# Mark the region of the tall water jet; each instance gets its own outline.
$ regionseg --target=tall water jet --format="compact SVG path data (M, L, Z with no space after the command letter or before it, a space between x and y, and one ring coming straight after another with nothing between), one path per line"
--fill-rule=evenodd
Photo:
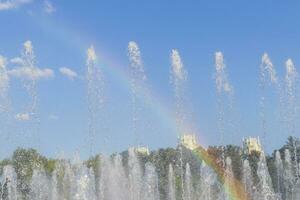
M297 110L297 102L296 95L299 88L298 87L298 74L294 65L291 59L288 59L285 64L286 64L286 72L285 81L286 97L287 97L286 101L287 103L286 108L287 112L286 114L288 129L288 134L292 135L293 137L296 133L295 132L296 120L298 115ZM294 158L297 158L297 148L298 148L296 140L294 138L293 143L293 154ZM296 173L298 172L298 164L297 159L295 159L294 164L294 166ZM299 176L300 174L296 175Z
M268 168L266 161L266 159L264 153L261 153L260 158L258 164L257 170L257 174L259 181L258 185L259 199L264 200L275 200L275 194L273 188L272 181L269 173Z
M9 78L6 67L6 59L2 56L0 54L0 113L3 113L8 112L9 107L8 109L9 104L8 99L9 82Z
M278 81L277 74L275 68L272 63L267 53L264 53L261 60L260 71L260 87L261 91L260 104L260 115L262 123L263 139L263 145L264 144L267 133L267 128L266 109L266 89L268 85L275 85L277 88Z
M185 188L184 193L183 197L184 195L184 200L192 200L193 196L193 190L192 177L189 163L186 164L185 179Z
M30 104L27 113L30 115L28 116L34 117L36 114L36 108L38 99L37 92L36 78L34 75L34 74L36 70L36 60L33 48L31 41L26 41L24 44L24 48L22 53L22 57L24 70L28 70L28 73L30 73L27 80L24 79L24 86L28 93L31 99L31 106Z
M121 157L118 155L116 155L112 162L111 158L107 158L103 156L101 159L100 174L99 193L98 198L103 199L121 199L128 200L129 198L129 191L128 180L125 174L125 172L122 163Z
M224 62L224 58L222 52L216 52L215 55L215 80L217 95L218 117L218 126L220 137L222 149L222 165L224 169L225 167L224 142L225 126L227 122L225 118L225 115L226 109L230 109L232 107L233 91L233 86L230 84L225 63Z
M169 164L168 179L168 195L167 200L176 200L176 192L175 177L173 168L172 164Z
M279 151L276 151L275 155L275 159L276 175L275 190L278 195L281 195L284 191L283 185L284 171L283 164L280 153Z
M226 162L225 176L224 181L224 200L230 200L230 192L226 186L232 187L231 188L231 189L235 188L234 184L232 180L234 179L234 176L232 168L232 161L230 157L227 157L225 162Z
M42 78L47 78L53 76L53 71L47 68L43 70L37 67L37 63L33 47L31 41L26 41L23 46L23 49L21 53L20 63L19 61L20 67L9 70L9 75L17 77L21 79L23 87L26 91L29 97L28 102L23 109L23 111L15 115L15 118L20 121L28 121L27 125L28 125L30 130L30 134L24 137L29 137L27 142L31 141L35 138L39 144L39 139L37 135L37 129L40 122L37 111L38 98L37 85L38 80ZM26 131L23 126L21 131Z
M170 57L171 63L170 81L173 86L175 98L175 103L176 109L175 107L176 114L175 112L176 118L176 127L178 132L178 136L180 137L186 132L191 130L186 130L186 125L185 127L186 119L186 113L184 108L184 104L186 96L185 91L185 86L187 78L187 72L185 69L182 61L178 51L176 49L172 49ZM182 194L182 198L184 198L185 189L184 186L184 180L183 159L183 149L182 145L179 145L180 157L181 186Z
M158 182L158 178L156 173L155 168L152 163L146 163L145 168L145 174L143 183L143 192L141 193L142 197L141 200L157 200L161 199L159 197Z
M251 199L252 199L253 193L254 192L253 189L254 184L253 183L252 173L250 165L248 160L246 159L243 161L242 176L243 174L242 178L242 182L244 186L244 191L245 191L248 198Z
M3 168L3 172L2 176L3 178L2 182L3 184L1 190L2 192L1 197L0 199L5 198L8 200L16 200L18 199L17 182L17 176L13 167L14 166L8 165ZM6 190L6 191L3 190L7 189Z
M51 179L51 200L59 200L58 186L58 182L57 178L58 174L57 175L57 170L55 169L52 174Z
M182 61L178 51L174 49L173 49L170 56L171 62L171 70L170 81L173 86L175 98L176 108L176 118L177 122L176 123L179 134L183 134L186 130L187 132L185 125L186 121L186 115L184 107L184 102L186 97L185 90L185 86L187 78L187 72L185 69Z
M90 148L90 152L92 155L93 151L95 138L97 133L103 130L103 124L104 118L103 114L104 100L104 83L102 71L100 69L97 65L97 56L95 50L92 45L87 51L87 57L86 64L87 68L86 75L87 84L88 114L88 136Z
M73 181L72 181L74 185L73 190L73 199L76 200L96 200L95 186L94 177L93 173L82 163L79 163L74 166L75 173L74 171L74 175L75 174Z
M219 196L214 192L213 188L217 183L217 176L209 166L207 166L205 162L202 162L200 170L200 182L199 180L200 185L198 187L198 191L199 193L197 194L199 198L209 200L214 199L215 196Z
M283 181L284 189L283 196L284 194L284 199L291 199L292 191L294 187L295 181L295 176L293 165L291 158L290 151L287 149L285 149L284 156L285 157L284 162L284 170L283 174L284 176Z
M113 163L112 174L112 178L114 182L113 192L115 193L116 197L116 199L122 199L127 200L129 199L128 188L128 179L126 175L124 167L122 162L122 158L120 155L116 155L114 158Z
M50 187L48 178L46 174L43 170L34 170L33 173L31 181L31 185L30 198L31 200L35 200L48 199L51 195L50 191L49 190Z
M73 172L71 164L68 162L64 162L63 164L63 168L64 174L62 182L63 198L68 199L74 198L73 197L73 193L75 193L76 192L74 188L75 176Z
M140 141L140 137L139 133L142 129L139 126L141 122L140 121L141 110L142 108L138 100L141 96L142 94L141 92L145 83L146 79L146 76L143 64L142 62L141 53L138 46L136 42L132 41L128 43L128 55L130 63L131 81L132 104L133 114L132 120L133 126L133 133L135 140L136 145L138 146Z
M11 120L11 115L10 110L11 112L9 96L8 93L10 85L9 82L9 78L6 67L6 58L0 55L0 108L1 126L0 135L5 137L6 138L10 137L9 129Z
M130 200L141 200L141 196L142 182L142 170L137 156L133 147L128 150L129 156L128 164L129 172L128 176L129 182L129 190Z

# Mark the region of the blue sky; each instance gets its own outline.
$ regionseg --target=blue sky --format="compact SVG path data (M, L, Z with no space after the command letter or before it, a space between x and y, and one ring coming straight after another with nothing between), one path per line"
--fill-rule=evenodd
M95 151L108 152L121 151L134 144L134 137L132 133L132 110L128 71L129 65L126 49L129 41L136 41L140 48L147 77L147 83L152 92L152 98L156 100L151 107L144 111L142 120L150 121L139 136L140 143L153 149L169 146L176 146L177 134L174 130L174 119L170 116L174 109L174 97L172 87L169 82L170 62L170 51L177 48L188 73L186 92L188 100L185 106L190 113L190 119L200 143L206 146L220 143L217 126L217 100L214 79L214 55L216 51L223 51L230 81L234 88L234 112L231 116L236 130L225 133L225 142L240 144L242 138L249 135L262 137L259 103L260 96L259 81L259 67L263 53L268 52L281 80L285 73L284 63L290 57L298 68L300 48L299 44L300 3L296 1L239 1L235 0L225 1L158 1L119 0L103 1L96 0L84 1L62 1L12 0L10 5L5 0L0 2L0 54L9 60L20 55L24 41L31 40L39 67L53 69L54 76L38 81L38 110L40 123L36 129L27 122L15 122L6 129L1 130L4 139L9 131L9 139L1 140L1 156L9 154L17 146L34 146L47 155L55 156L64 151L67 156L79 150L83 156L89 155L87 139L88 120L85 73L86 73L86 50L91 44L95 47L98 58L98 65L103 72L104 79L105 107L102 117L103 124L102 131L98 132L95 141ZM267 123L267 149L278 148L284 143L288 134L279 116L278 96L272 87L268 87L266 103ZM11 76L9 92L14 112L22 112L28 98L18 79ZM77 77L72 80L59 72L63 66L77 73ZM34 140L26 138L31 132L38 132ZM7 68L14 68L10 63Z

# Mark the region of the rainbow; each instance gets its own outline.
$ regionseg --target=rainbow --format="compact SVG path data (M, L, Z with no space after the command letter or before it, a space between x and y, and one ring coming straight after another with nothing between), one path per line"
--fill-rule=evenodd
M248 200L249 198L242 183L238 180L233 177L224 176L226 175L224 169L217 163L216 159L211 156L206 150L201 147L198 147L192 151L195 156L199 161L199 162L203 161L215 172L217 176L219 181L223 184L225 191L228 195L231 200Z
M62 24L58 24L57 21L51 21L48 17L47 19L38 17L36 17L32 20L43 29L49 33L53 36L58 38L61 42L65 42L67 46L68 45L74 47L73 49L76 50L77 49L79 54L83 57L83 49L87 49L86 43L87 44L91 43L90 37L86 37L84 33L73 30ZM241 182L233 177L225 177L225 171L207 151L200 147L192 151L193 153L200 162L204 161L217 175L218 179L224 186L226 192L229 196L231 200L248 200L249 198ZM143 88L142 93L148 95L142 95L144 96L142 100L148 102L152 109L160 119L161 123L165 125L168 124L168 126L176 136L181 135L177 129L176 118L175 114L171 111L167 109L168 107L157 94L156 94L148 88ZM115 77L126 89L130 90L130 75L127 71L120 67L123 64L116 63L116 59L113 59L111 55L107 55L107 52L100 49L97 50L101 55L101 62L99 63L104 70ZM185 123L183 130L191 130L192 125ZM104 61L109 61L108 63L104 63Z
M40 27L44 32L46 32L68 46L72 47L73 51L77 51L78 55L84 59L85 59L85 49L87 49L89 44L93 43L96 48L96 53L99 54L101 59L97 59L97 63L105 73L110 76L120 83L121 86L127 90L131 90L131 76L124 66L124 64L118 63L117 59L116 59L105 50L101 49L101 45L95 38L91 37L85 33L81 30L75 30L70 27L59 20L53 20L54 16L49 17L47 16L35 16L35 15L31 18L33 23ZM168 103L164 102L160 95L155 92L146 84L145 87L141 88L139 92L143 94L138 97L150 106L152 111L157 117L162 125L166 126L176 137L182 134L177 128L176 116L174 112L169 108ZM193 125L185 121L182 125L182 129L186 133L196 129Z

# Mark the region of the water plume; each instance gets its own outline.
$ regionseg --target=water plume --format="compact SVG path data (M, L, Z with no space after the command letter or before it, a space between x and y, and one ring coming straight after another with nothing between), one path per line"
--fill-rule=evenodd
M267 84L268 83L274 84L277 83L278 80L276 71L270 58L268 54L266 53L264 53L262 57L261 64L261 69L260 67L261 73L261 78L263 79L262 81Z
M284 172L283 164L280 153L279 151L276 151L275 155L275 159L276 175L275 190L278 195L283 193L284 191L283 186L284 188L283 184Z
M183 193L184 199L185 200L192 200L193 190L192 178L191 171L189 163L187 163L185 169L186 169L185 174L185 182L184 180L185 186L185 190L183 190L184 194Z
M176 188L175 181L174 172L172 164L169 164L168 179L168 196L167 200L176 200Z
M220 136L220 140L222 148L222 165L224 169L226 164L225 165L224 144L224 136L226 129L226 124L233 124L230 120L229 115L225 118L226 115L232 112L233 100L233 86L230 84L225 63L224 62L224 57L222 52L216 52L215 55L215 82L217 94L217 98L218 120L218 129Z
M135 140L135 145L140 145L140 136L141 132L144 128L140 127L142 125L141 116L142 109L144 105L144 102L140 102L139 99L145 94L142 94L143 89L145 89L145 85L147 77L145 72L143 63L142 62L141 53L137 43L133 41L131 41L128 45L128 56L130 63L130 72L131 78L130 76L131 84L131 90L132 112L133 114L132 119L133 133Z
M224 93L231 94L233 91L233 87L230 83L228 79L227 70L224 61L223 53L221 52L216 52L215 55L215 62L216 70L215 79L217 90L218 93L220 94L224 92Z
M298 115L297 108L298 104L297 99L297 93L299 89L298 86L298 82L299 84L298 77L299 79L298 73L292 60L288 59L285 64L286 68L285 83L285 87L286 93L285 91L286 99L286 107L285 105L286 112L287 130L289 135L295 135L296 127L297 122L296 122ZM297 157L297 150L298 146L296 140L293 141L293 145L294 153L293 151L294 157ZM297 158L294 163L294 167L297 173L298 167Z
M103 131L104 126L103 122L105 118L103 115L104 101L105 103L104 92L104 82L103 73L97 65L97 58L95 50L93 46L87 49L86 72L87 88L88 122L88 137L90 148L90 153L93 154L94 143L97 133Z
M141 200L159 200L159 195L158 182L158 178L156 173L155 168L152 163L146 163L145 166L145 174L143 179L144 181L142 196Z
M170 82L172 83L174 90L176 109L175 107L176 111L177 128L180 135L189 130L185 130L186 116L186 112L184 108L184 105L186 98L185 86L187 78L187 72L184 67L183 63L179 54L178 50L174 49L173 49L170 56L171 62Z
M244 186L244 190L247 194L247 197L250 199L252 199L253 193L254 193L253 188L254 184L253 183L252 173L250 165L248 160L246 159L243 161L242 176L243 174L242 178L242 182Z
M129 188L130 200L139 200L141 199L142 191L142 170L137 156L135 152L134 148L130 148L128 152L129 154L129 158L128 162L129 172L128 176L129 182Z
M276 196L273 189L272 182L268 169L267 162L266 164L266 159L264 153L261 153L257 168L257 175L259 179L258 187L259 195L259 199L263 200L267 199L268 200L274 200L277 198L275 198Z
M6 190L7 199L10 200L16 200L20 197L18 196L17 183L17 174L16 174L14 169L13 166L9 165L5 166L4 165L3 171L2 178L3 176L2 184L3 182L2 189L1 187L3 193L1 196L3 197L3 195L5 192L3 191L5 183L6 185L7 183L6 187L7 191Z
M6 134L6 137L10 137L9 129L11 124L11 102L9 96L10 81L7 70L6 66L7 64L6 58L0 55L0 109L1 125L3 133L1 133L1 136L5 134Z
M260 115L262 124L263 138L263 143L265 143L267 132L267 126L266 107L266 90L267 86L273 85L277 90L278 88L278 80L276 71L274 66L270 58L267 53L264 53L261 60L260 71L260 83L261 95L259 105L260 103Z
M185 89L187 78L187 72L185 69L179 53L178 50L174 49L171 51L170 58L171 64L170 77L170 81L173 86L174 93L175 99L175 109L176 123L178 135L180 137L184 134L188 132L191 132L191 130L188 130L185 124L187 123L187 115L185 107L186 99L186 93ZM183 155L183 149L182 145L179 145L180 157L180 172L181 180L182 198L185 198L185 193L184 176Z
M6 67L6 59L2 56L0 54L0 99L1 97L0 111L4 111L8 109L5 107L5 103L3 106L3 100L5 101L6 97L7 99L7 94L9 87L9 78Z

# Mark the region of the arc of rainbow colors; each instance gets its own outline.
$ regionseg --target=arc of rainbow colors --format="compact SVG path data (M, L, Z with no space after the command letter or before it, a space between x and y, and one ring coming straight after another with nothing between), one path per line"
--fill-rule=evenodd
M84 37L84 34L79 32L75 30L68 29L67 26L58 23L58 21L53 22L48 20L41 17L34 17L34 22L46 31L52 34L62 41L68 45L72 46L74 50L78 50L82 54L82 49L86 49L89 40ZM248 200L247 194L244 188L240 182L232 177L226 177L228 181L227 180L225 184L225 174L224 170L216 163L215 159L211 156L202 148L199 148L193 151L193 153L198 160L203 161L216 173L218 178L220 182L224 184L225 189L229 195L231 200ZM150 105L155 112L158 117L160 117L162 123L168 124L170 129L177 135L181 133L177 133L176 118L175 114L168 110L162 101L159 101L160 97L148 88L139 91L145 96L146 92L149 92L147 96L150 98L142 100L149 101ZM102 65L107 71L111 73L129 90L130 88L130 74L118 67L123 65L116 63L108 65L111 67L106 67L106 65ZM104 52L100 51L103 59L103 57L107 56L106 60L115 61L115 59L111 59ZM187 127L185 130L189 130L190 125L185 122L182 126Z
M216 174L220 182L224 187L225 191L228 195L231 200L248 200L249 198L242 183L238 180L232 176L226 176L226 173L224 169L217 163L215 158L214 158L204 149L199 146L199 147L193 150L192 152L195 157L200 161L198 162L204 161Z
M203 161L216 173L218 178L220 182L224 185L225 189L229 195L231 200L248 200L247 195L241 183L233 177L226 177L228 181L227 180L225 184L225 174L224 170L218 165L213 157L209 155L207 151L201 148L198 148L193 151L193 153L199 161ZM71 46L75 46L74 50L78 50L81 54L83 49L88 47L85 45L89 43L83 33L79 33L78 31L69 29L65 26L58 23L58 19L55 23L47 19L40 17L34 17L34 22L47 32L51 33L63 42ZM176 128L176 117L173 112L167 109L167 106L162 102L157 94L155 94L149 87L140 91L145 97L147 92L151 92L148 97L141 100L148 101L156 115L162 119L161 122L169 124L169 126L177 135L181 135ZM123 65L116 63L110 64L105 69L116 77L117 77L120 82L125 83L123 84L129 91L130 87L130 74L120 68L116 67ZM190 125L185 122L183 123L184 130L190 130ZM103 50L102 55L106 55ZM111 61L116 59L106 59ZM105 64L100 66L106 66Z
M50 34L58 39L62 42L66 43L66 45L74 47L73 49L77 51L80 55L85 56L84 50L88 48L87 44L91 43L86 34L79 31L71 29L67 26L59 22L59 20L53 21L49 18L33 16L32 18L34 23L41 27L44 31ZM152 90L149 85L145 85L145 87L139 89L139 91L142 95L138 96L144 101L151 106L151 110L161 119L160 122L165 125L167 124L169 129L177 136L181 135L176 127L178 127L175 113L168 109L167 104L161 99L159 95ZM119 81L129 91L131 87L131 76L128 70L118 67L124 65L117 62L112 56L107 54L107 52L97 47L102 45L93 44L95 48L97 46L96 52L101 55L101 60L97 58L98 65L101 65L105 71L109 73ZM192 125L185 122L182 124L183 130L193 130Z

